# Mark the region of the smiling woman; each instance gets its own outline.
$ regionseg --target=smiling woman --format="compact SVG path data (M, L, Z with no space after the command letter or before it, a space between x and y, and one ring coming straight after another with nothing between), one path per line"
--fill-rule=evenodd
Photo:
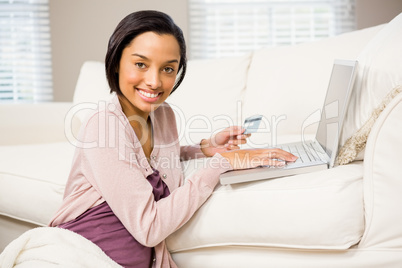
M176 267L165 244L165 239L186 223L209 197L218 183L220 174L229 170L255 167L259 165L276 165L281 162L275 159L295 160L294 156L289 153L275 149L237 150L250 135L243 135L244 129L234 126L219 132L211 138L202 140L199 144L190 146L179 146L178 136L174 112L165 101L169 96L181 83L186 72L186 50L182 32L167 14L155 11L139 11L129 15L121 21L111 36L105 61L107 78L112 92L116 93L111 101L102 108L92 112L83 124L77 139L82 143L77 146L70 174L66 185L63 203L49 225L74 231L96 244L117 263L125 267ZM204 167L184 180L180 161L198 157L209 157ZM93 142L98 145L89 149L81 145ZM274 159L269 157L274 150L276 154Z
M151 123L148 119L150 113L158 108L168 97L171 93L175 82L180 60L180 49L177 40L171 35L166 34L160 35L153 32L145 32L137 37L123 50L118 71L119 89L120 89L119 100L124 113L130 121L130 123L139 139L145 141L142 145L145 155L149 160L152 150L152 127ZM137 120L139 116L142 120ZM146 126L142 122L147 122Z
M157 109L167 98L171 94L175 82L180 60L180 53L179 45L175 38L171 35L164 34L160 35L153 32L146 32L136 37L123 51L118 72L119 87L122 94L119 96L123 110L127 117L137 114L145 120L148 118L150 112Z
M106 73L111 91L118 93L120 92L118 81L117 70L119 69L120 61L120 57L124 49L133 41L133 37L146 32L152 32L159 35L159 36L169 34L174 37L179 47L180 58L177 71L179 75L176 83L173 88L172 93L180 85L184 78L186 72L187 66L186 45L182 30L170 19L169 23L162 23L159 19L156 12L152 15L139 13L135 16L128 16L117 26L113 35L109 41L109 48L105 59Z

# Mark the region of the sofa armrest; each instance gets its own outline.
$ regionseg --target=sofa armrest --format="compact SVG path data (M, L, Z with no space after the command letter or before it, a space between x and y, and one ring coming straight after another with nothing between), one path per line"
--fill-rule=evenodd
M402 167L401 163L402 141L401 137L402 127L402 94L399 94L390 102L378 118L371 131L367 142L364 159L364 196L366 219L366 228L360 246L364 247L387 248L402 248L402 210L399 208L402 203Z
M10 145L36 143L42 143L66 141L64 130L65 128L65 117L67 113L72 106L72 103L68 102L54 102L50 103L30 104L1 104L0 107L0 145Z

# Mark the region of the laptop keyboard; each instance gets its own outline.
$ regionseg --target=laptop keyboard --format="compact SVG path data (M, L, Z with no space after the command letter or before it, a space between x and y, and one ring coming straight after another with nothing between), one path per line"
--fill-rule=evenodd
M297 163L305 163L319 161L323 161L317 153L312 142L307 142L303 144L302 143L298 143L285 145L279 145L278 148L289 152L298 157L298 159L294 162Z

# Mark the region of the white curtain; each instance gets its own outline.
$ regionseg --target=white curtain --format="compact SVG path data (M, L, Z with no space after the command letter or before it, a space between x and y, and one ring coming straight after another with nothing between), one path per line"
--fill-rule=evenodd
M51 49L50 38L49 13L48 0L0 0L0 102L38 102L49 101L53 100L52 85Z
M263 47L296 44L328 37L355 30L355 0L312 0L308 1L296 0L189 0L189 19L190 23L189 44L189 55L191 59L226 57L240 54Z

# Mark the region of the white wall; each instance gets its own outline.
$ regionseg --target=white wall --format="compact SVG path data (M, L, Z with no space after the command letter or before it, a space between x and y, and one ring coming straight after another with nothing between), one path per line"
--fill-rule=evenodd
M184 32L187 40L188 30L187 0L172 0L168 1L160 0L50 0L50 14L52 50L54 101L71 101L81 65L85 60L93 60L104 61L108 40L117 24L123 17L132 12L144 9L153 9L165 12L171 16ZM402 11L402 0L356 0L357 27L360 29L388 22Z
M361 29L385 23L389 22L393 18L402 12L402 0L356 0L356 12L357 28Z

